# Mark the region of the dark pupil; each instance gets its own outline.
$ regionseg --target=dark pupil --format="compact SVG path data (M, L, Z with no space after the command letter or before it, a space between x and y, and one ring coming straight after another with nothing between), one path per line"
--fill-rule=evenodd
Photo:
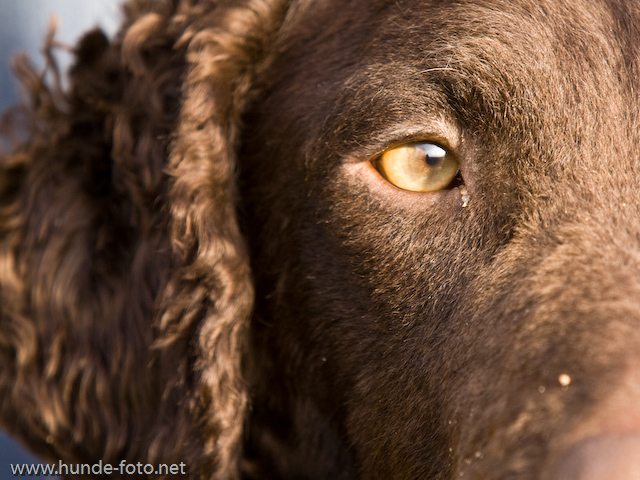
M425 160L428 165L432 167L436 167L441 165L447 152L437 145L425 143L417 146L425 153Z
M438 166L441 162L442 161L442 157L434 157L427 155L426 156L426 163L430 166L434 167Z

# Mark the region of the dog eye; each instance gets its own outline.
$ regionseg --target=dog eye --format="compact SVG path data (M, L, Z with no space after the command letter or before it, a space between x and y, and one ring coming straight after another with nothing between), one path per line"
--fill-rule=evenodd
M458 162L454 155L436 144L424 142L418 142L403 145L389 149L373 161L374 168L389 182L400 189L418 192L431 192L443 189L455 178L458 171Z

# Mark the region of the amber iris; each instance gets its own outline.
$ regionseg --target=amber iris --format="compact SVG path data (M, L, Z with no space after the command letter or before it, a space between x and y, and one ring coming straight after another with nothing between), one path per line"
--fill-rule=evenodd
M458 171L458 162L455 156L437 144L425 142L418 142L401 145L387 150L373 162L374 167L389 182L400 189L418 192L431 192L443 189L448 186L455 177Z

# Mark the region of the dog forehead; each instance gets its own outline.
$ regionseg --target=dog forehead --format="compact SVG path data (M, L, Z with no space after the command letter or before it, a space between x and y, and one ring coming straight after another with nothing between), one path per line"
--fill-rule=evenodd
M640 16L637 8L625 1L605 0L565 2L557 0L528 1L470 0L458 2L411 0L379 0L346 2L332 1L303 1L299 8L293 8L289 32L294 32L301 47L310 40L343 50L354 45L365 46L367 54L391 61L388 55L396 56L402 54L414 61L425 53L430 56L441 47L461 45L479 42L491 53L494 46L505 45L537 58L541 52L552 53L567 52L568 56L596 56L613 53L608 49L623 50L637 42L637 24ZM521 62L529 59L520 57ZM345 43L347 37L352 41Z
M306 2L289 23L279 60L274 63L278 71L268 107L272 123L287 131L286 138L297 137L306 159L317 155L309 151L319 145L332 147L338 155L377 136L381 137L396 124L417 123L435 113L447 115L471 131L517 138L522 142L548 142L538 150L558 151L558 143L574 149L577 143L631 143L628 139L637 136L637 95L638 11L622 3L606 1L575 2L545 1L498 1L432 2L404 0L364 2Z
M501 102L521 88L531 97L554 98L550 102L595 101L613 97L621 88L633 89L635 85L620 86L620 82L636 81L637 75L626 74L630 67L635 71L640 37L636 28L639 18L635 9L621 7L617 9L609 2L493 2L489 1L453 2L431 2L406 0L394 2L352 2L336 7L335 2L309 3L286 39L290 73L307 81L298 82L298 91L306 96L316 94L326 99L318 105L327 105L326 100L357 83L379 90L387 86L399 95L415 93L411 87L418 88L445 80L467 89L473 87L489 101L495 96Z

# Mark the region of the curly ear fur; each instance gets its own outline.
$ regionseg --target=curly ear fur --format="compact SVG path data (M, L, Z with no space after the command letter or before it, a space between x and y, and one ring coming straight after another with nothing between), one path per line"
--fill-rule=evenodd
M235 150L242 112L249 100L252 80L286 14L285 0L251 0L240 2L181 0L138 0L125 6L126 18L122 33L110 44L100 32L89 33L79 45L69 94L45 86L44 80L23 62L18 70L31 97L31 106L14 132L27 133L27 139L2 158L0 181L0 279L2 306L0 321L0 417L3 427L52 460L186 462L193 477L236 478L243 419L248 399L239 369L253 297L249 266L235 214Z
M165 311L160 324L163 342L171 343L196 339L194 371L198 377L196 410L198 419L202 417L207 458L219 458L216 470L225 478L233 476L239 451L243 420L247 399L240 373L240 364L253 297L248 260L236 218L235 195L236 162L234 152L238 138L241 115L250 97L249 92L258 64L262 62L284 13L284 2L277 0L246 1L242 6L221 8L194 20L178 44L188 44L188 74L184 83L183 105L170 157L169 168L174 180L168 197L171 208L171 234L174 250L181 255L182 267L173 278L164 298Z

